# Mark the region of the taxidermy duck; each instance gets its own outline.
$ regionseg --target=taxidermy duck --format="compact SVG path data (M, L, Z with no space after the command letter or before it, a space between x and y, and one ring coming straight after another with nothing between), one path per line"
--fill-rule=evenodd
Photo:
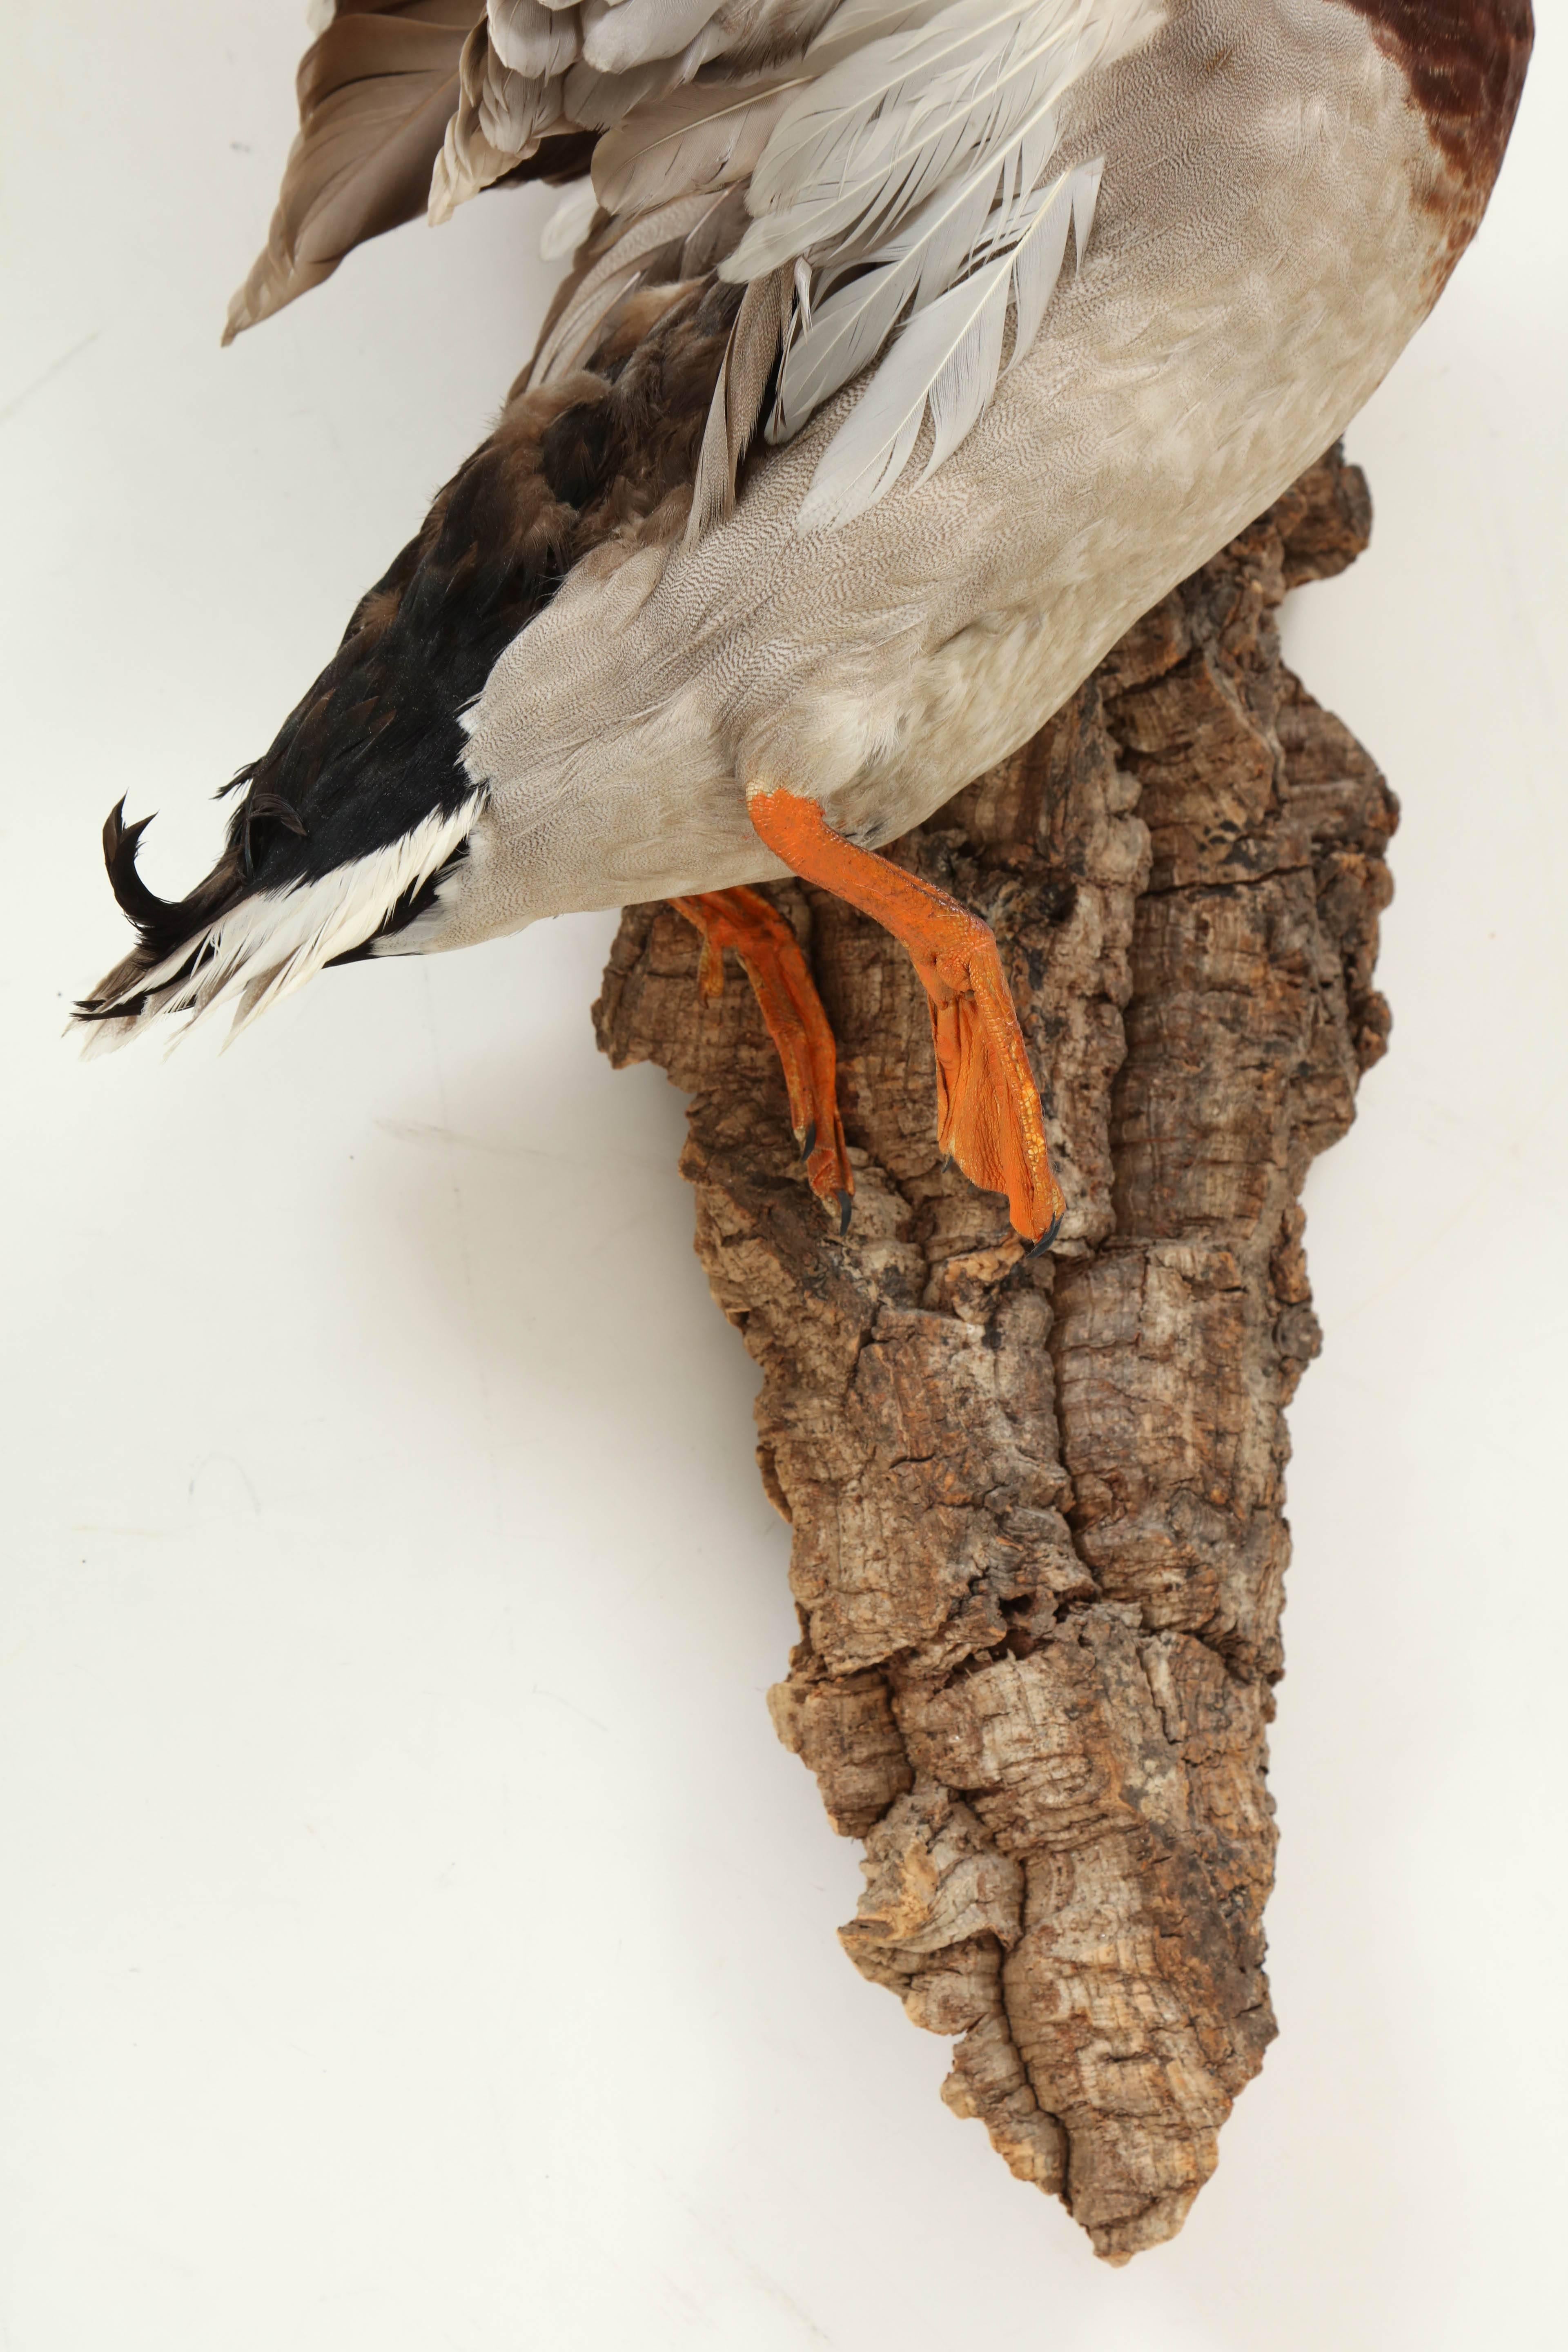
M428 205L436 219L490 183L531 175L570 181L552 233L575 261L491 435L438 495L421 530L357 606L338 651L237 789L222 856L184 900L163 902L137 876L138 824L108 819L106 864L137 943L78 1010L102 1043L228 1003L239 1027L330 963L462 947L559 913L668 898L704 937L700 985L717 987L725 947L739 952L781 1055L811 1187L844 1220L853 1184L835 1096L834 1040L791 929L752 885L794 873L854 904L903 940L931 1002L941 1142L1032 1245L1048 1243L1062 1217L1039 1099L993 937L978 918L877 853L1040 728L1131 623L1268 506L1343 430L1429 310L1480 219L1513 120L1532 34L1529 0L341 0L300 68L301 124L268 246L230 314L233 333L327 276L351 245Z

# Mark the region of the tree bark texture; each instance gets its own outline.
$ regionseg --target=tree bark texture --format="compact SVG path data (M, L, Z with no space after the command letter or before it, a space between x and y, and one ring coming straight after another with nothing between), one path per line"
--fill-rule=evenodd
M857 1968L956 2045L943 2098L983 2123L1013 2172L1058 2195L1112 2262L1173 2235L1215 2162L1217 2132L1275 2031L1262 1960L1276 1840L1265 1745L1281 1661L1285 1407L1319 1343L1301 1247L1300 1188L1310 1160L1348 1129L1360 1074L1384 1051L1389 1016L1371 981L1396 805L1369 757L1281 665L1275 613L1289 586L1343 569L1367 541L1364 482L1334 453L1134 628L1046 730L889 853L984 915L995 929L1039 1083L1068 1216L1051 1256L1026 1264L1004 1207L940 1160L927 1004L904 951L839 900L793 884L771 891L805 945L840 1044L840 1097L858 1181L852 1230L839 1241L803 1181L777 1062L738 967L716 1005L699 1003L696 933L668 907L626 910L595 1017L601 1045L617 1065L653 1059L692 1097L682 1170L697 1189L697 1245L716 1298L762 1369L758 1457L766 1490L794 1528L791 1580L802 1635L771 1704L778 1734L814 1772L835 1829L865 1841L866 1893L841 1938Z

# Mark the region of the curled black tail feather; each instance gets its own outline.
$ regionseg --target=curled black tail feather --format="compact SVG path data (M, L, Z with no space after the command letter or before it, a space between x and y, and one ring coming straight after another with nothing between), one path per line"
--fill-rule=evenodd
M188 944L194 958L211 924L230 909L246 893L247 883L238 824L231 824L229 840L213 870L181 901L166 901L151 889L137 870L137 851L151 818L125 824L123 797L107 816L102 834L104 861L113 897L138 933L136 947L75 1009L76 1018L89 1022L137 1015L144 1006L137 983Z
M157 897L141 877L136 864L138 845L152 818L146 816L127 826L123 821L124 799L123 795L106 818L101 835L106 871L117 903L144 940L157 933L171 913L170 903Z

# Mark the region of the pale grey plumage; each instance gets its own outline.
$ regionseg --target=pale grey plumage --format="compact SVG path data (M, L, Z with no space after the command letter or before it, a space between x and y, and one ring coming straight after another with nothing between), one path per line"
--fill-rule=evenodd
M775 127L751 181L750 208L757 217L724 273L743 279L800 252L843 260L883 238L970 163L1014 149L1024 158L1034 185L1055 142L1055 110L1067 89L1093 66L1121 20L1151 13L1140 0L952 0L930 23L878 38L835 65L797 95Z
M1079 254L1087 242L1100 172L1098 162L1063 174L1026 207L1021 229L1014 214L986 235L972 234L968 255L984 264L919 309L895 349L823 456L800 509L798 526L803 531L834 527L861 515L889 489L909 462L929 411L932 427L931 447L920 479L928 480L970 432L994 391L1000 374L1009 306L1016 310L1010 366L1028 354L1060 273L1069 223L1077 219ZM817 403L848 382L859 366L855 350L839 345L834 364L821 372ZM874 276L888 280L900 303L918 281L904 275L923 258L919 249ZM797 353L809 356L814 341L832 327L829 304L785 362L784 381Z
M641 104L627 121L606 132L594 152L593 181L601 204L617 216L631 217L644 205L702 188L717 188L747 181L760 160L774 125L802 82L800 74L765 78L719 100L710 85L689 85Z
M834 9L787 0L583 0L580 7L546 9L536 0L492 0L464 52L462 98L437 172L432 207L440 214L553 128L602 129L592 173L599 205L613 217L588 276L536 360L533 381L545 383L581 354L594 328L633 287L649 218L674 202L744 183L749 222L720 275L747 286L784 274L794 290L764 361L760 321L773 320L773 299L745 307L746 351L725 366L699 465L687 541L731 508L739 457L757 431L775 355L788 356L765 430L776 446L886 350L862 422L825 452L800 523L811 530L850 520L892 487L930 414L942 463L982 414L1001 370L1009 305L1028 292L1026 346L1037 333L1062 258L1045 268L1057 218L1036 201L1058 142L1060 103L1079 82L1150 35L1165 15L1162 0L854 0ZM1028 235L1031 253L1022 275L1001 266L1006 249ZM1079 177L1080 255L1089 215ZM977 269L985 284L961 291Z
M960 58L964 89L908 69L942 13L927 5L889 29L886 0L850 0L829 26L806 0L729 0L680 56L606 78L579 58L562 77L606 106L641 74L690 81L674 139L643 138L631 107L616 123L617 169L661 174L593 234L541 363L552 373L645 275L674 308L628 362L605 345L601 382L573 427L586 448L596 407L632 436L593 491L609 525L520 625L465 712L460 841L417 820L403 838L416 862L352 857L324 870L313 897L253 891L206 925L207 961L132 959L95 1012L134 1024L217 983L247 1010L357 940L395 954L472 944L554 912L726 888L780 874L747 815L749 792L787 786L858 845L890 842L1038 729L1132 620L1259 511L1345 426L1428 309L1479 215L1517 97L1523 38L1483 38L1468 162L1427 79L1415 79L1352 0L1104 0L1019 6L1001 48ZM659 409L662 363L681 342L710 366L725 298L696 285L760 223L804 206L832 229L745 286L690 496L679 469L663 473L657 504L617 503L626 457L689 455L692 411ZM912 47L860 58L840 126L800 116L764 174L769 144L812 79L846 61L846 24ZM725 182L734 124L710 137L701 115L779 94L751 186ZM556 475L549 387L525 429L553 530L579 503ZM734 469L776 374L775 445L733 498ZM489 37L462 37L474 142ZM1045 77L1019 94L1003 89L1021 42ZM708 37L733 44L721 70L688 69ZM409 890L426 896L405 929L390 921ZM1051 74L1093 57L1053 100ZM882 138L883 184L861 169ZM125 883L122 825L110 868ZM646 333L657 298L627 321ZM961 32L984 12L961 0Z

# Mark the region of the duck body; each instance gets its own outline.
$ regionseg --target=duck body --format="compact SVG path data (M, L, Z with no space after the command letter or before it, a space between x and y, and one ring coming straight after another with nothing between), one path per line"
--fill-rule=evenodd
M936 470L921 472L932 422L880 500L832 528L805 527L826 460L868 389L858 375L782 446L753 454L729 511L694 530L716 394L746 310L732 249L698 254L702 226L631 291L573 363L524 375L489 439L438 497L424 529L358 607L337 655L251 770L219 864L184 901L157 901L134 875L136 828L106 830L110 871L140 942L80 1008L110 1044L154 1016L237 999L244 1020L330 961L468 946L550 915L733 888L789 871L752 820L758 791L802 795L859 849L890 842L1039 728L1131 622L1256 516L1345 428L1431 307L1482 212L1513 117L1531 40L1530 0L1035 0L1110 26L1102 59L1064 89L1050 169L1100 179L1092 234L1063 268L1042 330Z
M1065 128L1065 159L1108 158L1091 249L1058 295L1049 327L959 451L926 483L911 473L873 510L837 532L801 533L795 520L821 449L854 397L846 394L798 440L755 468L735 514L689 554L660 514L586 560L500 658L471 716L465 766L488 796L465 866L420 945L461 945L549 914L752 882L782 874L746 820L745 786L770 778L817 798L837 827L868 846L893 840L1037 730L1133 621L1260 512L1341 434L1428 311L1447 277L1470 189L1415 102L1406 65L1361 13L1334 0L1181 0L1136 53L1086 87Z

